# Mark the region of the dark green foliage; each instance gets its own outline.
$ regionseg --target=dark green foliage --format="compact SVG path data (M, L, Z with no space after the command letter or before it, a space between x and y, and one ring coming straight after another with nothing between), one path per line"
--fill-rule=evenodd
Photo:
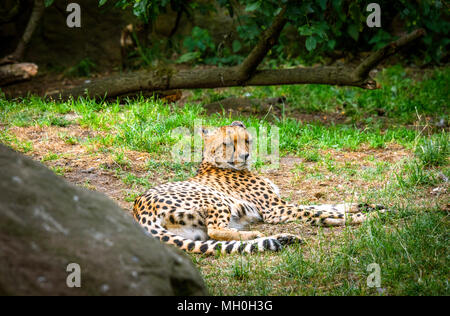
M183 62L190 61L219 64L235 64L240 62L248 50L252 48L258 40L261 32L267 28L284 5L289 6L286 14L291 28L297 30L298 36L296 40L288 39L284 33L280 37L278 46L272 50L273 58L290 59L294 56L302 56L303 61L315 62L334 50L353 52L376 50L396 38L389 31L392 24L400 24L402 30L409 31L423 27L428 33L416 47L417 63L439 62L444 57L449 41L448 34L450 26L448 11L442 1L413 1L403 0L393 1L383 0L377 1L381 8L381 27L368 28L366 21L368 14L367 5L374 1L364 0L351 1L341 0L310 0L306 1L242 0L193 1L167 0L110 0L118 7L125 8L132 7L134 14L147 23L152 23L158 15L167 11L169 7L176 12L180 12L189 15L194 11L207 15L216 11L218 7L226 9L231 17L236 20L238 39L219 50L218 44L212 41L207 31L194 27L191 36L184 40L184 53L178 61ZM100 5L106 4L107 0L100 0Z
M96 69L96 64L89 58L84 58L76 65L70 68L66 71L67 76L80 77L85 77L90 75L92 71Z

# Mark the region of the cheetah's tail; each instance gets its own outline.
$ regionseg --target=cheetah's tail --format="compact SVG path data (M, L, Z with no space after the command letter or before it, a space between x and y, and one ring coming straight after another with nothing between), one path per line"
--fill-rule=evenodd
M158 225L155 225L147 229L148 233L162 242L173 245L189 253L193 253L209 255L219 254L246 253L252 253L268 251L278 251L282 249L284 245L302 242L296 236L288 234L280 234L268 237L263 237L252 240L242 241L218 241L214 240L202 241L196 241L182 237L172 233Z

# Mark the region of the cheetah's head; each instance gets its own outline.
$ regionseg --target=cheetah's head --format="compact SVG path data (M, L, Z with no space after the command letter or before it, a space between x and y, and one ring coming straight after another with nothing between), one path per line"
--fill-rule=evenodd
M244 170L249 168L249 160L250 152L251 136L243 123L239 121L235 121L230 126L223 126L212 131L203 130L204 147L203 156L203 162L207 162L224 169Z

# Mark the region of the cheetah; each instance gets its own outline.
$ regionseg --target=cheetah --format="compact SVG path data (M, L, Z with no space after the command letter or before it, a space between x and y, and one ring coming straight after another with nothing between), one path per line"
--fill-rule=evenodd
M362 211L383 210L381 206L376 207L365 204L348 203L328 205L297 205L284 201L280 196L278 187L269 180L253 173L249 170L252 139L244 124L237 120L230 125L217 128L211 131L202 130L204 145L202 161L196 175L189 180L163 184L150 189L134 201L133 216L151 236L165 243L170 244L190 253L213 254L249 253L280 250L285 245L303 242L299 236L284 233L265 237L261 232L243 230L250 224L261 222L276 224L297 221L314 225L337 226L362 223L369 214Z

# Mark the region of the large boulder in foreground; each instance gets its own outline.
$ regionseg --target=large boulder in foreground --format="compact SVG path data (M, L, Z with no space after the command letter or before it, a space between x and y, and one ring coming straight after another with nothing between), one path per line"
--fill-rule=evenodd
M199 273L186 255L149 237L137 223L130 216L104 195L71 185L41 164L23 156L0 144L0 295L206 295L206 289ZM70 263L78 264L81 272L78 280L76 266L67 268ZM72 286L81 279L81 287L69 287L67 281Z

